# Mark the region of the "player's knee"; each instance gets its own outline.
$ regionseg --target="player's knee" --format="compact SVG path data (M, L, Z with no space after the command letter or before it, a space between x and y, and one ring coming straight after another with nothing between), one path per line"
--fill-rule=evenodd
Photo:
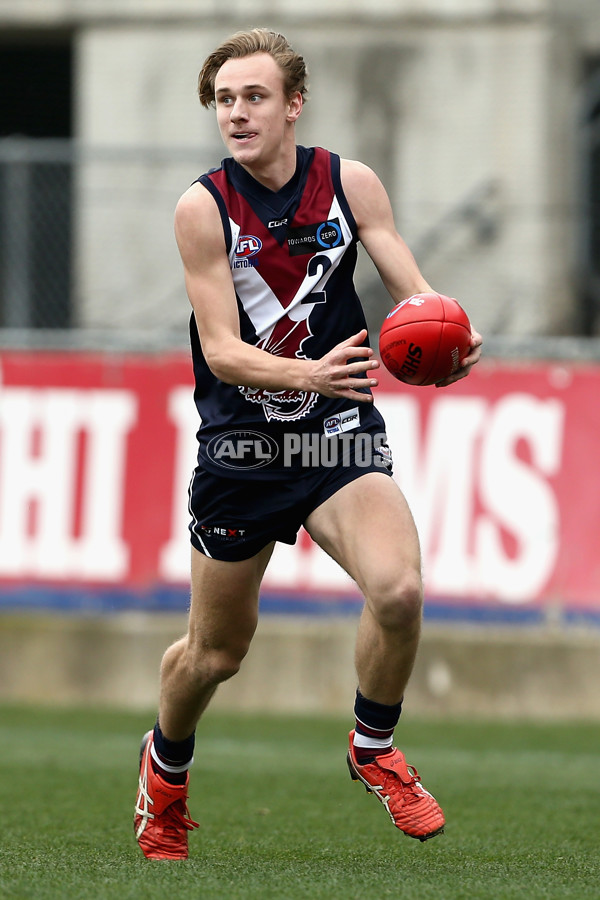
M238 673L248 649L247 645L224 648L210 648L190 645L188 649L187 668L193 680L204 685L217 685L228 680Z
M423 602L423 587L419 573L405 573L400 576L382 581L373 597L373 604L377 620L382 627L387 630L400 630L404 632L418 630L421 621Z
M209 670L211 683L218 684L228 680L238 673L242 662L243 656L220 651L221 652L213 654L210 660L211 665Z

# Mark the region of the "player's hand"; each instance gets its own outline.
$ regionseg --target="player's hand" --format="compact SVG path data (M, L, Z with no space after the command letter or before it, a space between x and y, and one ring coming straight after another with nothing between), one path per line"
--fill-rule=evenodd
M465 377L469 374L472 368L479 360L481 356L483 339L479 333L472 329L471 338L471 348L469 353L461 362L459 369L452 375L442 381L436 383L435 388L448 386Z
M345 398L368 403L373 401L372 394L357 390L361 388L378 386L378 379L369 377L356 377L363 373L367 373L379 367L379 362L373 358L373 349L362 346L368 331L364 329L337 345L320 359L313 361L310 376L310 389L331 398Z

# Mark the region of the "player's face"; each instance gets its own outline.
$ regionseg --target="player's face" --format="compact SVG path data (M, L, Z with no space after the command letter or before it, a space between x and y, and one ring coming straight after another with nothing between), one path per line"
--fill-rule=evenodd
M259 53L244 58L228 60L218 71L215 81L215 95L218 125L224 142L232 156L242 165L250 169L259 169L277 162L280 157L290 146L295 147L293 124L298 117L302 107L302 99L299 93L290 98L285 96L283 74L274 59L267 53Z

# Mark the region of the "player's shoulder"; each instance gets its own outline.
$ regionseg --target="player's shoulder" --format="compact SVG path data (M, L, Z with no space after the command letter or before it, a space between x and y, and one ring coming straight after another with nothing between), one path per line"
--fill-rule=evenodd
M176 241L185 265L190 267L196 264L199 253L204 257L208 256L215 261L227 252L222 222L219 210L213 196L200 182L194 182L182 195L176 205L174 219L174 230Z
M176 206L176 214L185 216L209 206L209 201L214 207L214 201L208 189L199 181L194 181L180 197Z
M345 158L340 158L340 167L341 175L344 186L349 185L361 189L369 188L374 185L381 185L380 180L374 170L364 163L358 160L353 160Z
M180 196L175 208L175 224L177 229L198 229L204 227L214 228L220 217L217 206L213 197L207 188L201 182L196 181Z
M342 186L346 197L359 226L367 220L372 218L388 207L389 201L386 189L375 171L362 162L355 160L342 159L340 169Z

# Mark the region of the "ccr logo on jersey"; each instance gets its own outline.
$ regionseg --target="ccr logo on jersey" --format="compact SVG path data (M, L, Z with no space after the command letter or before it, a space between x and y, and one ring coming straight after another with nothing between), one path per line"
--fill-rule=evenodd
M211 460L221 467L232 469L257 469L267 466L275 460L279 452L279 448L275 441L265 434L253 431L231 431L210 439L207 448L207 454Z

